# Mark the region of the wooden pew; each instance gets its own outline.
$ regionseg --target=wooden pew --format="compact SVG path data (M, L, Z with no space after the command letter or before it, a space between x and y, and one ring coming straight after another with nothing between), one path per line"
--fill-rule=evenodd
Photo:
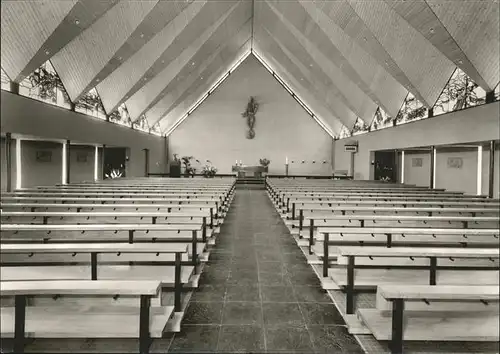
M106 224L96 225L92 224L84 225L30 225L28 224L22 225L7 224L2 226L0 233L0 240L2 244L11 243L66 243L70 242L89 243L117 243L126 242L130 243L145 242L149 243L154 242L180 243L188 246L191 253L191 263L194 268L194 273L198 274L198 265L200 261L199 254L204 251L206 244L202 242L201 233L202 224L181 225L157 224L152 225L144 224Z
M156 212L145 212L141 211L135 212L56 212L9 212L1 211L0 216L2 224L101 224L202 224L202 241L214 244L216 239L212 238L214 234L214 229L207 224L207 220L210 216L209 211L201 212L176 212L172 213Z
M392 303L392 315L387 316L384 312L377 309L358 309L358 316L371 331L377 340L389 340L392 354L400 354L404 352L403 347L404 340L421 341L499 341L499 316L498 311L492 311L487 304L499 302L499 286L461 286L445 285L433 286L404 284L406 285L385 285L377 287L377 295ZM421 312L405 311L406 305L412 302L424 302L428 304L434 302L452 302L457 305L453 311L433 312ZM483 305L483 311L465 312L461 310L460 302L475 302Z
M159 264L162 268L160 274L146 273L138 280L160 280L162 287L174 287L174 312L181 312L181 298L182 284L187 284L194 269L190 264L186 244L154 244L102 243L64 243L62 244L3 244L0 250L1 257L2 281L62 280L85 279L95 280L100 279L112 280L118 272L113 272L118 265L132 261L136 264ZM78 265L80 264L89 265L89 269ZM111 269L102 269L110 266L114 267ZM57 269L63 270L58 274ZM100 269L105 271L99 273Z
M389 248L393 246L409 246L416 247L416 252L421 246L452 245L466 247L498 247L499 229L454 229L450 228L446 229L426 228L370 228L366 227L362 228L351 227L353 228L318 228L318 233L322 242L323 273L323 277L328 277L329 259L330 246L335 246L358 245L377 245ZM332 235L333 240L330 240L330 235Z
M0 210L7 212L114 212L140 212L151 213L155 212L162 213L171 213L175 212L190 213L194 213L208 211L210 214L210 221L209 225L212 230L223 221L224 212L217 212L216 205L207 205L173 204L154 204L150 205L146 204L83 204L31 203L0 203Z
M139 353L148 353L151 342L151 337L161 337L162 330L157 325L163 323L150 314L150 306L151 298L159 296L161 286L159 281L132 281L128 280L110 281L58 281L0 282L0 293L2 297L7 296L15 297L15 306L14 311L2 310L1 323L1 331L2 337L14 337L14 353L24 353L24 342L26 335L33 337L58 338L62 336L68 337L139 337ZM38 295L101 296L132 296L140 298L140 306L139 313L126 314L108 313L101 308L99 312L90 314L82 313L68 313L68 309L61 311L40 311L35 307L27 307L27 298Z
M425 275L421 270L429 270L427 279L429 285L437 285L439 275L439 283L447 285L461 285L476 284L493 285L499 283L498 274L498 261L500 253L498 248L476 248L472 249L454 248L406 247L387 248L381 247L357 246L353 247L340 246L338 250L339 258L338 265L346 265L346 268L338 268L329 274L338 285L346 288L346 314L353 314L355 306L354 301L354 292L357 287L372 288L384 284L405 281L404 279L411 279L412 284L427 280L419 275ZM400 264L392 260L404 258L409 259L411 264L417 258L421 258L426 261L409 267L406 263ZM483 262L453 264L456 259L468 259L483 260ZM397 270L410 268L411 277L398 277ZM379 269L380 277L371 273L367 276L362 276L363 269ZM385 258L385 262L374 262L373 258ZM362 264L358 265L356 259L369 259ZM437 260L450 259L446 264L440 264ZM386 266L396 270L396 272L387 272ZM438 270L443 270L442 274L438 274ZM356 282L357 277L362 278ZM361 270L356 273L356 269Z
M308 245L310 249L314 245L315 233L315 228L320 227L370 227L374 228L393 227L448 228L462 228L466 229L471 228L500 228L500 211L498 216L464 216L460 215L454 216L438 216L416 215L397 215L396 212L392 215L331 215L327 216L321 215L306 217L306 223L309 224L308 229L308 236L309 240ZM301 223L299 226L299 237L305 236L301 231L305 229Z

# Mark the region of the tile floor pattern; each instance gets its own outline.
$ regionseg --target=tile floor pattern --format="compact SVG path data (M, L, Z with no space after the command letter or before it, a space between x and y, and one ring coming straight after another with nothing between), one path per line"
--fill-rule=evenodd
M217 353L230 352L263 353L363 353L362 349L347 331L341 316L319 283L264 191L238 189L232 205L217 241L217 245L200 279L200 287L194 294L188 307L181 333L173 335L168 348L168 353Z
M216 246L202 275L199 289L194 293L186 313L182 331L176 334L167 334L163 339L154 339L150 349L151 353L316 353L330 354L339 353L360 354L364 352L354 338L348 333L341 316L322 288L264 191L252 189L238 190L219 237ZM26 353L137 353L138 339L57 339L36 339L26 346ZM409 354L463 354L478 353L491 354L499 352L499 343L469 342L407 342L404 350ZM370 353L388 353L387 344L378 342L369 334L359 338ZM371 295L358 299L373 307ZM0 345L4 352L9 352L10 343L3 341ZM338 293L336 301L343 307L344 296Z

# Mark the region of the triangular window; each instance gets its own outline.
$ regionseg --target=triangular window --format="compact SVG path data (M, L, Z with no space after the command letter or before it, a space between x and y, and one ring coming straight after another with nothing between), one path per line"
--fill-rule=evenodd
M415 121L429 117L428 116L428 109L419 101L415 97L410 91L404 101L402 106L396 117L396 124L403 124L411 121Z
M355 124L354 125L352 131L352 136L362 134L370 131L370 127L362 120L358 117Z
M10 91L10 84L11 80L10 79L4 71L2 67L1 72L1 89L3 90Z
M394 119L385 112L382 108L378 107L376 111L370 127L371 132L372 131L385 128L388 127L393 126L393 121Z
M446 85L433 108L434 115L438 115L471 107L483 104L486 102L486 92L477 84L464 72L461 69L457 68Z
M20 95L28 97L48 103L62 107L69 108L71 107L71 101L65 89L61 80L49 60L48 60L20 83L19 90Z
M109 121L118 124L130 127L132 126L132 124L128 110L124 102L118 108L118 109L112 112L109 116Z
M347 138L352 136L351 132L344 124L340 132L339 139Z
M75 104L75 111L78 112L102 119L106 119L106 114L100 97L98 93L96 88L93 88L80 98Z
M151 127L150 132L151 134L161 136L162 134L160 127L159 121Z
M140 116L132 125L133 128L141 131L148 132L150 131L149 126L149 124L145 114L144 114Z

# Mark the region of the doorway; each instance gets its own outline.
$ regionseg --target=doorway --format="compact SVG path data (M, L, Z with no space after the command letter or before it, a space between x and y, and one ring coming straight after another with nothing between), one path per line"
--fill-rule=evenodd
M375 151L374 168L374 180L381 180L396 183L397 181L397 166L396 161L397 156L396 151Z
M104 155L104 178L106 179L124 177L126 176L126 159L127 157L126 148L110 148L106 147Z

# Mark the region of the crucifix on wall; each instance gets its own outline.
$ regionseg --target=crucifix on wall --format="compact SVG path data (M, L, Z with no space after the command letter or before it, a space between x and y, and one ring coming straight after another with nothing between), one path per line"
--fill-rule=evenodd
M254 126L255 124L255 116L258 110L259 106L259 105L253 96L251 96L246 108L245 112L242 113L242 117L243 117L247 119L247 124L249 129L246 135L247 139L253 139L255 136Z

